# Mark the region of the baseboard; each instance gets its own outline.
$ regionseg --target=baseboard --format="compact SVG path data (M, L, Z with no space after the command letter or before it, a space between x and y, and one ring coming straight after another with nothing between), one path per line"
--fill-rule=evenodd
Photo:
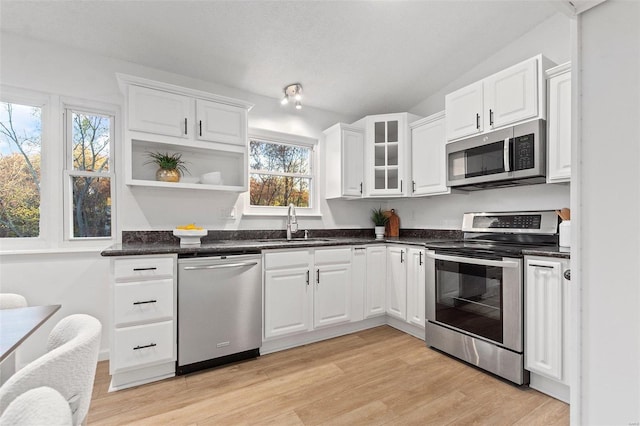
M530 375L530 382L529 387L537 390L559 400L568 404L570 403L570 388L569 386L535 373L531 372Z
M387 315L386 320L386 324L401 331L411 335L424 341L425 339L425 328Z

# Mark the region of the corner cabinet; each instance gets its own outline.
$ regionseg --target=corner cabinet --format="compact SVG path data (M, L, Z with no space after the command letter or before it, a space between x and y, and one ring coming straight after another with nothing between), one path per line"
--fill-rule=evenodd
M526 268L525 283L525 368L531 372L531 381L530 386L561 400L568 402L569 398L568 352L569 284L568 276L569 260L544 257L526 256L525 261Z
M390 114L368 116L361 120L365 125L365 195L369 197L396 197L409 195L410 157L408 123L421 117L406 113Z
M155 381L174 376L177 351L176 329L177 322L176 255L119 257L111 260L111 293L110 356L109 369L112 376L110 390L117 390Z
M548 156L547 183L569 182L571 177L571 63L565 63L546 71L548 112L547 127L547 150Z
M451 192L446 183L446 129L444 112L440 112L410 124L411 138L411 168L412 172L411 191L411 196L422 196L447 194Z
M543 71L552 65L550 61L541 55L537 56L524 61L479 81L462 88L445 96L445 108L447 119L447 140L451 141L470 136L487 132L519 122L537 118L546 119L546 112L544 75Z
M324 131L325 177L325 198L329 199L344 198L362 198L364 189L364 129L339 123Z
M126 99L125 166L127 185L242 192L248 189L248 171L247 115L253 105L243 101L169 84L121 74L117 74L118 80ZM179 153L187 163L188 175L191 179L175 183L155 181L156 166L148 164L148 152ZM221 172L221 182L215 185L192 182L203 174L215 171Z

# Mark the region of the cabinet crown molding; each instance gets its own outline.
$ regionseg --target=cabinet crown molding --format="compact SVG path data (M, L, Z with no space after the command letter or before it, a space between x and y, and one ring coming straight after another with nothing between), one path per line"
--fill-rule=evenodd
M123 94L127 94L128 85L135 85L164 91L176 94L183 95L215 102L245 109L249 112L255 105L246 101L207 92L176 85L169 83L161 82L127 74L116 73L116 77L120 88Z

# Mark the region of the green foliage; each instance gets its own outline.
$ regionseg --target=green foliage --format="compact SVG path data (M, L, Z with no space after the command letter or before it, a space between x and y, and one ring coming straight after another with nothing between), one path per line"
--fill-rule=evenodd
M371 218L375 226L385 226L388 222L389 219L385 214L381 207L377 208L379 209L372 209L372 213Z
M144 164L157 164L161 168L167 170L178 170L182 176L186 173L189 173L185 165L186 161L182 160L182 154L178 153L171 154L167 153L155 152L147 152L147 155L151 158Z

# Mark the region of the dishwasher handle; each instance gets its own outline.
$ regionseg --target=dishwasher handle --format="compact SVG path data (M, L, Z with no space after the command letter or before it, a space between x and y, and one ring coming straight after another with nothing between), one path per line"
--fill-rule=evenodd
M186 266L182 269L187 270L201 270L208 269L206 270L217 269L236 268L243 267L254 266L258 264L258 262L245 262L243 263L233 263L213 265Z

